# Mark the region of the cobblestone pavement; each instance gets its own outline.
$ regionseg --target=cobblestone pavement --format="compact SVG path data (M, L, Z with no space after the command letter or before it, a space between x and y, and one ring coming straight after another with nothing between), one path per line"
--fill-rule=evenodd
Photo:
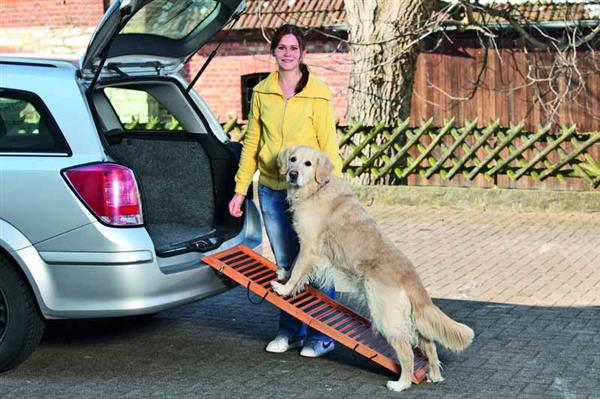
M306 359L299 356L297 351L276 355L265 353L263 347L276 330L278 311L268 304L254 305L248 301L246 290L240 287L213 298L160 313L153 317L51 322L41 346L19 369L0 375L0 398L395 398L558 398L581 399L600 398L600 214L554 214L477 212L445 208L388 207L376 205L369 208L385 231L414 262L436 303L452 317L473 327L477 334L472 346L459 355L440 348L446 381L438 384L422 384L402 393L389 393L384 385L393 375L338 345L335 351L320 359ZM355 303L344 295L343 302Z
M432 297L500 302L531 305L558 305L562 306L583 305L600 305L600 213L522 213L495 211L478 211L462 209L375 205L367 208L377 221L382 230L413 262ZM272 255L265 236L264 254L272 260Z

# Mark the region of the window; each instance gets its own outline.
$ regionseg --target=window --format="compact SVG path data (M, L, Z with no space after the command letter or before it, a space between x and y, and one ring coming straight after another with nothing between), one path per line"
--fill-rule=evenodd
M148 92L141 90L118 88L105 88L104 92L114 109L122 125L124 130L150 131L155 130L165 131L166 130L183 130L178 121L170 112L151 95Z
M248 119L248 115L250 111L252 92L253 87L268 76L270 72L260 72L262 73L257 73L245 75L241 76L242 100L242 119Z
M213 20L216 16L212 18L208 18L219 6L218 2L214 0L156 0L143 6L143 9L136 13L120 32L121 34L138 33L149 33L160 36L165 36L172 39L182 39L202 24L207 24Z
M69 147L58 127L47 108L39 97L32 93L14 90L0 89L0 152L15 152L58 153L71 154Z

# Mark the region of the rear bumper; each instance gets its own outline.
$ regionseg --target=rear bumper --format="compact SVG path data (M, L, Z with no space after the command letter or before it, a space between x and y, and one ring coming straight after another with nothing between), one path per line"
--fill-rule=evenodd
M113 241L121 244L118 251L51 251L49 246L29 246L13 253L23 269L32 287L43 315L48 319L111 317L152 313L178 305L195 301L227 290L232 285L201 261L202 257L239 245L243 245L260 252L261 240L260 217L252 205L242 232L236 237L226 242L218 249L204 253L192 252L166 258L157 257L154 253L151 240L143 228L127 231L117 229L117 234L126 234L130 241L126 244L123 236L112 236Z
M32 267L37 270L36 280L40 310L47 319L68 318L87 318L121 316L151 313L214 295L224 291L228 288L224 280L211 268L199 260L181 270L176 270L171 273L165 273L156 262L111 265L46 264L32 246L20 255L29 258Z

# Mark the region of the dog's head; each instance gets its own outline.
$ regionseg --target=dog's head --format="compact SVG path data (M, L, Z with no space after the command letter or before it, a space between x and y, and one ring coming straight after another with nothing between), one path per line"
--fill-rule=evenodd
M280 174L285 176L288 186L294 188L300 188L314 184L318 186L330 180L333 169L333 164L328 155L311 147L305 146L294 146L288 148L280 153L277 160Z

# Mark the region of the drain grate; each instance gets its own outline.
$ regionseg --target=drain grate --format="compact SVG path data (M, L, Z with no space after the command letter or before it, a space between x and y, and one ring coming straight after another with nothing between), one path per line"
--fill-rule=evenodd
M397 374L400 374L400 367L393 349L384 338L374 332L371 327L371 322L311 287L293 297L284 298L275 293L271 287L271 282L276 280L277 266L265 258L244 246L238 246L231 249L203 258L204 262L267 301L313 328L329 336L336 341L378 364ZM415 359L413 383L419 384L425 379L428 366L426 356L415 348Z

